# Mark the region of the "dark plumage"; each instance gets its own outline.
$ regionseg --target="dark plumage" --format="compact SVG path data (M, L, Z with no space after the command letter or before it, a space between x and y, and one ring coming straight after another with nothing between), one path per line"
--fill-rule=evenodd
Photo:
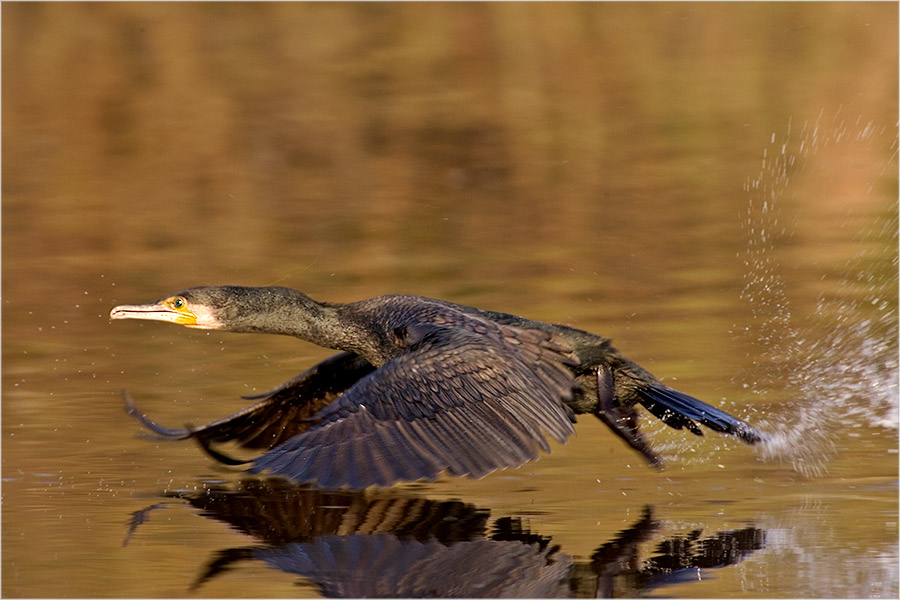
M290 335L342 351L267 393L252 397L259 402L226 418L196 428L170 429L160 426L138 411L126 394L127 411L156 433L171 439L196 438L211 455L224 462L240 464L212 448L212 444L231 441L266 452L250 462L253 473L265 471L325 487L386 486L400 480L434 479L442 471L475 477L536 459L539 449L549 451L546 434L563 443L574 431L575 414L592 413L655 466L661 463L638 429L636 403L672 427L701 435L699 424L755 444L763 436L745 422L661 383L647 371L619 354L607 339L581 330L417 296L391 295L345 304L318 303L296 290L278 287L194 287L155 303L114 307L110 317L161 320L201 328Z

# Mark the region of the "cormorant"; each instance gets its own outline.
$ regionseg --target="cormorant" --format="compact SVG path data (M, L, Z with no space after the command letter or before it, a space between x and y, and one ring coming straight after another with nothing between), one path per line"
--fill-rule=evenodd
M214 458L232 464L250 463L250 472L267 472L328 488L386 486L401 480L434 479L442 472L479 478L497 469L515 467L538 457L538 448L549 452L546 434L563 443L574 431L575 414L592 413L656 467L661 463L638 428L637 403L671 427L703 435L697 423L754 444L764 436L744 421L663 384L643 368L621 355L608 339L577 329L413 295L388 295L346 304L318 302L296 290L282 287L194 287L150 304L116 306L110 319L145 319L171 322L194 328L289 335L341 351L267 393L246 397L259 402L232 415L202 426L168 430L144 416L125 394L128 411L152 431L171 439L195 438ZM251 461L233 460L212 448L212 444L229 441L267 451Z

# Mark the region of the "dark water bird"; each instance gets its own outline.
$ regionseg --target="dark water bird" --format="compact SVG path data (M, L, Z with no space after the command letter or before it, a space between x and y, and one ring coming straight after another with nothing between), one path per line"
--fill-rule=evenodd
M111 319L145 319L171 322L195 328L294 336L340 352L264 394L245 397L259 402L229 416L202 426L170 429L154 423L136 408L126 393L127 410L147 427L167 439L195 438L215 459L232 464L249 463L251 473L267 472L328 488L386 486L402 480L434 479L442 472L479 478L495 470L518 466L538 457L538 449L549 452L546 435L564 443L572 433L576 414L593 414L656 467L662 463L639 430L637 404L671 427L702 436L701 425L752 444L764 439L762 434L742 420L665 385L640 366L621 355L608 339L577 329L418 296L388 295L346 304L317 302L297 290L280 287L193 287L154 303L116 306L110 313ZM248 448L266 451L250 461L233 460L211 446L232 441Z

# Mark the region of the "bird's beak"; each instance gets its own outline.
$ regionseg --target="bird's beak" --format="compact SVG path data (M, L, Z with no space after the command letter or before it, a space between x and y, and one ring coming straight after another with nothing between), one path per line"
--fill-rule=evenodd
M114 307L110 313L110 319L140 319L169 322L182 325L193 326L197 325L197 318L195 314L186 308L178 309L164 303L147 303L149 304L129 305L122 305Z

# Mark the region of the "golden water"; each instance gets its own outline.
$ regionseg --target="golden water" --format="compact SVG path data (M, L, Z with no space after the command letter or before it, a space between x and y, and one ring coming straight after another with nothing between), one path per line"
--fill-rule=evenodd
M154 323L108 322L112 305L145 301L197 284L287 285L321 300L348 301L386 293L414 293L571 325L612 337L621 351L673 385L764 427L778 441L759 452L711 433L701 439L648 424L669 465L654 472L594 419L581 418L574 439L533 463L477 481L449 479L382 492L392 497L461 501L488 512L487 531L510 516L550 542L571 577L566 593L585 595L602 588L590 556L652 510L654 527L637 547L632 569L609 580L619 595L651 593L682 597L897 596L897 6L892 4L376 4L159 4L3 5L3 202L2 593L6 596L198 596L283 597L329 593L319 580L272 566L273 541L233 530L183 497L217 487L235 490L241 476L215 466L191 444L163 444L136 435L140 428L123 413L119 390L127 387L151 416L168 425L206 422L246 405L238 396L270 388L330 353L295 340L198 332ZM662 542L699 530L700 540L747 529L759 532L765 542L730 565L649 576ZM251 558L189 590L218 551L254 548ZM445 584L472 585L477 574L448 572ZM132 513L159 504L127 538Z

